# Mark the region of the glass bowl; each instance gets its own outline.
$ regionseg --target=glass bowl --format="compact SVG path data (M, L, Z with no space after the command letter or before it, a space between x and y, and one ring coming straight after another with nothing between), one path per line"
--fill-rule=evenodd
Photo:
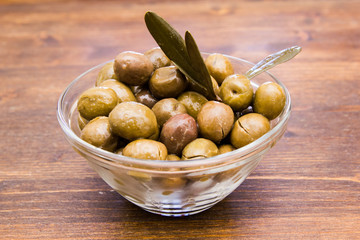
M74 149L87 160L91 167L100 175L103 180L126 199L133 203L150 212L167 216L184 216L198 213L211 207L223 199L238 187L256 167L267 152L284 135L291 110L291 102L289 92L283 83L267 72L261 74L252 80L252 84L255 89L264 82L272 81L281 85L285 91L286 97L286 104L281 114L275 119L271 121L271 130L255 141L243 147L228 153L208 158L192 160L170 161L136 159L116 154L94 147L81 139L78 124L77 100L80 94L87 89L94 86L95 80L99 71L108 61L92 68L82 74L69 84L59 98L57 112L58 120L67 140ZM227 56L231 62L236 73L244 73L254 65L245 60L230 56ZM207 52L203 54L204 58L208 56Z

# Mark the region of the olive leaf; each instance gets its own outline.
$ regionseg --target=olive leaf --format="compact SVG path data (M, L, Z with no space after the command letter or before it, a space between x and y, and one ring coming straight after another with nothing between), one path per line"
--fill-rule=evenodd
M301 50L302 48L298 46L294 46L289 48L288 48L275 53L268 56L259 62L246 72L245 76L250 80L251 79L265 71L266 71L274 67L291 59L297 55Z
M189 32L186 32L185 41L173 27L162 18L153 12L147 12L145 15L145 21L147 28L159 46L168 58L173 61L175 65L179 68L182 73L186 75L190 82L190 83L194 90L202 94L207 98L211 100L220 100L220 98L215 94L209 73L206 67L197 45L194 39Z

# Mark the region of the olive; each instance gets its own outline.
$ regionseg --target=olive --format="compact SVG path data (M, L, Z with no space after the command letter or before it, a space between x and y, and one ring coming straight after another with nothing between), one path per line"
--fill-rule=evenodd
M250 80L243 75L238 74L234 74L227 77L224 81L220 87L220 96L224 103L228 104L234 111L241 111L247 108L251 104L253 96L253 89L251 85Z
M165 146L165 145L160 142L154 140L146 139L139 139L129 143L123 150L123 155L129 157L137 158L141 159L162 160L166 160L167 154L167 150Z
M178 101L174 98L165 98L156 103L152 108L152 110L155 114L157 119L158 124L162 127L165 122L171 117L178 114L187 113L185 106Z
M134 140L140 138L148 138L154 135L158 130L158 126L155 114L153 113L151 109L144 105L140 103L136 102L124 102L119 104L113 109L109 115L109 119L112 131L119 136L128 140Z
M230 75L234 74L233 66L232 65L228 58L221 54L215 53L208 56L205 61L205 64L211 76L215 78L219 85L221 85L225 78Z
M155 47L157 48L153 48L145 52L144 55L148 57L152 63L155 69L163 67L170 66L171 62L170 60L159 47Z
M209 101L203 105L197 117L197 121L199 126L200 132L202 136L215 142L218 143L227 136L231 129L234 122L234 114L231 108L227 105L223 103L215 101Z
M254 141L259 138L270 130L270 123L268 119L262 115L257 113L249 113L239 118L235 123L230 135L230 139L231 143L234 147L239 148L244 146Z
M218 149L215 143L214 143L210 140L203 138L197 138L185 146L185 147L182 152L182 158L183 160L196 159L205 158L214 156L218 154Z
M177 98L178 101L184 105L189 115L196 119L199 112L202 106L203 105L208 101L204 96L196 92L192 91L188 91L183 93Z
M168 154L166 158L166 160L171 161L177 161L181 160L177 155L173 154Z
M152 93L156 98L160 98L177 97L180 93L184 91L187 85L187 81L183 74L174 66L167 66L169 67L164 67L156 69L151 77L149 81L149 88Z
M167 148L169 153L179 155L187 144L196 139L198 135L198 132L196 122L194 118L187 114L178 114L171 117L163 126L160 136L160 142L164 143Z
M219 147L219 151L218 153L219 155L222 154L233 151L234 150L236 150L236 148L230 144L224 144L220 146Z
M114 79L109 79L107 80L106 80L99 85L102 87L107 87L113 89L116 93L119 100L119 102L134 101L136 101L136 99L130 88L124 84Z
M113 69L114 63L113 61L104 65L99 72L97 76L97 77L96 81L95 86L99 86L102 82L108 79L114 79L118 80L118 78L114 72L114 67Z
M88 120L90 120L98 116L107 116L118 103L118 98L115 91L109 88L98 87L94 87L86 90L80 96L77 105L78 110L82 117Z
M102 117L97 117L91 120L83 129L81 133L81 139L95 146L103 149L109 151L113 151L116 149L117 145L117 136L113 135L111 131L108 117L100 116Z
M267 82L259 86L255 93L254 104L253 103L254 108L254 112L262 114L270 120L275 119L282 111L285 105L286 100L285 93L283 89L279 84L272 82Z
M78 124L81 131L86 125L89 121L81 116L82 115L78 114Z
M130 85L142 85L148 81L153 71L153 65L151 61L144 55L140 53L130 51L126 51L121 53L116 56L114 64L114 71L119 80L124 83Z
M138 102L143 104L150 108L152 108L158 101L147 88L142 88L141 90L136 93L135 94L136 99Z

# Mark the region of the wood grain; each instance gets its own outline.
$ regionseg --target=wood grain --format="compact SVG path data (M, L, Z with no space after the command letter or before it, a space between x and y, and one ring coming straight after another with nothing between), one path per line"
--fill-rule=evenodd
M360 75L360 14L360 0L246 1L214 1L206 0L194 1L144 0L132 1L2 0L0 6L0 239L238 239L360 239ZM56 119L56 104L61 91L77 76L88 68L113 58L119 51L130 50L142 52L156 45L144 25L143 16L148 9L154 11L169 21L181 33L190 30L202 51L223 53L247 59L254 62L273 52L294 45L303 46L303 52L293 60L272 70L289 88L293 103L292 114L286 135L270 152L247 180L232 194L209 210L194 216L183 218L167 218L148 213L129 203L105 184L80 156L75 153L65 140Z

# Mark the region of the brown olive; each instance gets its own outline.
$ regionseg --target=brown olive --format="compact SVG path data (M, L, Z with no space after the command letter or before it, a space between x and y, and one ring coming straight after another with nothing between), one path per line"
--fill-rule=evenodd
M197 121L199 126L200 132L202 136L215 142L218 143L227 136L231 129L234 122L234 114L231 108L227 105L223 103L215 101L209 101L203 105L197 117Z
M147 88L142 88L141 90L136 93L135 94L136 99L138 102L143 104L150 108L152 108L158 101Z
M185 146L185 147L182 152L182 158L183 160L196 159L205 158L214 156L218 154L218 149L215 143L214 143L210 140L203 138L197 138Z
M234 74L227 77L222 84L220 88L220 96L224 103L228 104L234 111L241 111L247 108L251 104L253 96L253 89L251 85L250 80L243 75L238 74Z
M136 101L136 99L129 87L122 83L114 79L110 79L106 80L99 85L102 87L107 87L113 89L116 93L120 102L132 101Z
M144 53L144 55L148 57L152 63L154 67L154 69L157 69L163 67L170 66L171 62L170 60L159 47L155 47L157 48L153 48Z
M156 116L158 124L162 127L165 122L171 117L178 114L187 113L185 106L178 101L174 98L165 98L156 103L152 108L152 109Z
M119 136L128 140L134 140L140 138L148 138L156 134L158 130L158 126L155 114L146 106L140 103L136 102L124 102L117 105L109 115L109 119L112 131Z
M279 84L272 82L268 82L261 85L257 90L255 94L254 103L254 112L262 114L270 120L275 119L282 111L285 105L286 100L285 93L283 89Z
M196 122L194 118L187 114L177 114L169 119L163 126L160 136L160 141L165 144L167 148L169 153L179 155L187 144L196 139L198 134Z
M215 78L219 85L221 85L225 78L230 75L234 74L233 66L232 65L228 58L221 54L216 53L214 54L209 55L205 61L206 66L211 76Z
M114 90L107 88L99 87L95 87L86 90L80 95L77 106L79 112L84 119L90 120L98 116L107 116L118 103L118 98Z
M234 147L239 148L244 146L254 141L259 138L270 130L270 123L268 119L262 115L257 113L249 113L239 118L235 123L230 135L230 139L231 143Z
M167 150L165 146L165 145L160 142L148 139L139 139L129 143L123 150L123 154L124 156L136 158L141 159L162 160L166 160L167 154Z
M199 112L201 108L208 100L202 95L196 92L192 91L188 91L183 93L177 98L178 101L184 105L189 115L196 119Z
M113 69L114 63L113 61L104 65L99 72L96 81L95 86L99 86L102 82L108 79L114 79L118 80L118 78L114 72L114 67Z
M149 88L153 95L157 98L162 98L177 97L180 93L184 91L187 85L187 81L183 74L174 66L167 66L169 67L164 67L156 69L151 77L149 81Z
M109 151L113 151L116 149L117 145L117 136L113 135L111 131L108 117L100 116L102 117L97 117L91 120L83 129L81 133L81 139L95 146L103 149Z
M119 80L124 83L130 85L142 85L148 81L153 71L153 65L151 61L144 55L140 53L130 51L126 51L121 53L116 56L114 64L114 71Z

